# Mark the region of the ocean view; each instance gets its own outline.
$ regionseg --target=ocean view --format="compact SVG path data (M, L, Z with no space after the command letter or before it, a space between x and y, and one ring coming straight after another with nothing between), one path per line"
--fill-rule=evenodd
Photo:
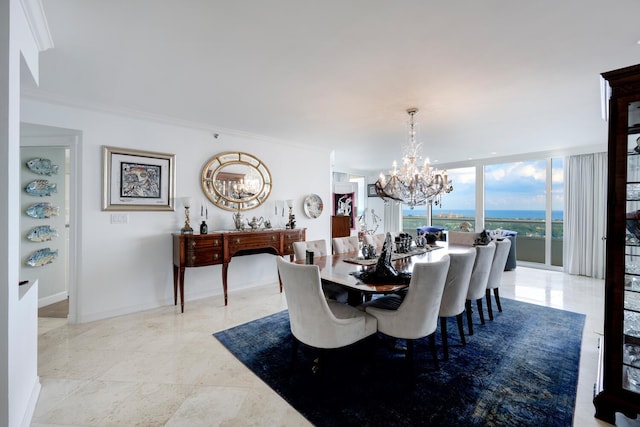
M545 210L485 210L485 219L509 219L532 220L545 220ZM433 208L433 219L439 219L448 218L452 219L457 218L475 218L475 210L455 209L443 209ZM403 209L403 216L406 217L426 216L426 209L422 207L413 209ZM563 221L563 211L554 211L552 213L552 220L559 221Z

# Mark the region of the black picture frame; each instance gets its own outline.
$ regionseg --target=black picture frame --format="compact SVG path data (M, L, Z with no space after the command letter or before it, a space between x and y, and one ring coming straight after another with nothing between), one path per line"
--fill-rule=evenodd
M378 197L376 190L376 185L374 184L367 184L367 196L370 197Z

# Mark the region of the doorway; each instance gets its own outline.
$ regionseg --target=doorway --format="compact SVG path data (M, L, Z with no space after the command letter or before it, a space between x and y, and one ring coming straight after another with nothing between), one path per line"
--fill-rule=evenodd
M77 161L79 154L81 131L31 124L22 122L20 139L21 147L21 183L24 187L21 196L20 228L21 232L20 252L21 256L21 277L31 280L38 280L39 286L38 304L39 314L56 317L63 317L73 324L76 320L77 289L76 280L77 273L76 264L78 211L77 206ZM53 213L42 218L32 212L27 215L27 208L47 203ZM54 188L44 195L29 193L25 188L33 183ZM38 172L27 166L28 161L38 159L51 171ZM55 254L51 262L44 264L31 258L38 252ZM37 236L41 231L46 236Z

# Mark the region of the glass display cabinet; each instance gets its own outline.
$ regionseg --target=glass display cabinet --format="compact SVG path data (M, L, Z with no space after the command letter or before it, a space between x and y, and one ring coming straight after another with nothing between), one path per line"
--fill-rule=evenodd
M616 412L635 419L640 411L640 64L601 74L608 85L609 100L608 109L609 130L608 163L607 242L604 317L604 337L601 343L601 354L598 379L595 390L594 402L596 409L596 417L613 424Z

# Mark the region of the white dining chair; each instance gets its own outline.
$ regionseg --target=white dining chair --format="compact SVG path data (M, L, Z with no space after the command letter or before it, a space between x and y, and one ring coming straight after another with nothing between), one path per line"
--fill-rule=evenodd
M315 257L319 257L328 256L326 240L322 239L321 240L293 242L294 255L296 260L306 260L306 251L309 250L313 251ZM348 301L348 292L343 288L335 284L328 283L326 284L322 283L323 290L326 297L340 302L345 303Z
M448 346L447 318L455 315L462 345L466 347L466 341L463 326L463 314L465 310L465 304L473 267L476 256L476 251L474 247L462 252L449 253L450 262L439 312L443 353L444 361L449 359Z
M472 310L472 301L476 301L478 312L480 318L481 324L485 325L482 303L482 299L486 294L487 284L496 247L493 241L486 245L479 245L475 247L476 251L476 257L473 267L466 299L466 312L469 331L469 335L473 335Z
M348 346L376 333L377 329L377 320L372 316L356 308L325 298L322 290L319 267L315 265L295 264L278 257L276 259L278 271L282 281L286 298L293 342L292 363L297 351L299 342L317 349L333 349Z
M511 247L511 242L507 237L502 240L496 240L495 242L496 248L489 276L487 282L486 297L487 309L490 320L494 320L491 299L491 292L493 289L493 293L499 313L502 309L499 297L499 288L501 284L503 275Z
M364 243L371 245L372 245L378 249L382 248L384 244L386 236L386 234L382 233L380 234L376 234L372 235L366 234L364 236Z
M438 360L435 342L435 333L437 328L439 311L450 261L449 255L444 255L440 260L432 262L418 263L414 266L410 283L407 293L403 300L399 295L388 295L363 304L360 308L377 319L379 332L394 338L407 340L407 360L413 360L414 340L429 336L429 344L435 367L438 368Z
M306 251L309 250L313 251L315 257L319 257L328 255L326 241L323 239L320 240L308 241L293 242L293 246L294 254L296 260L306 260Z
M351 236L347 237L332 238L333 253L338 254L352 252L359 250L359 241L357 236Z
M452 245L473 246L474 242L477 237L477 234L473 232L451 231L447 231L447 240L448 244Z

